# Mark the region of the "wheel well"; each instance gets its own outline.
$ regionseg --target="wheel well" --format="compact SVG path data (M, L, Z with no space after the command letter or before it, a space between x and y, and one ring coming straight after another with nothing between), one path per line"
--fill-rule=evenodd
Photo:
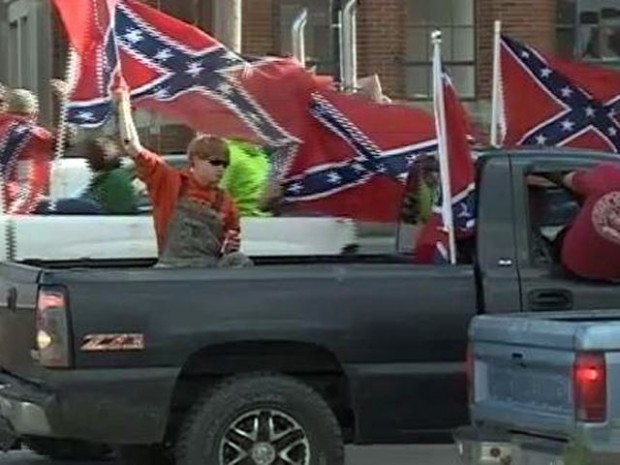
M169 433L174 434L179 420L191 405L208 389L224 378L244 373L259 372L281 373L296 377L314 388L328 403L338 418L346 438L352 433L354 422L349 393L349 384L344 371L338 360L332 352L315 344L277 341L248 341L210 346L193 353L184 364L176 384L171 405L171 421Z

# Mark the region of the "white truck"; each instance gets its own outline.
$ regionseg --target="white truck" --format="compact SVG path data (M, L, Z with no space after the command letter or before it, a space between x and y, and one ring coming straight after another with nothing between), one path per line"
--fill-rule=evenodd
M139 213L135 215L24 215L0 215L0 260L11 260L23 262L43 260L50 261L74 261L112 259L156 259L157 253L150 202L143 185L137 180L135 186L139 196ZM241 250L252 257L313 256L328 256L341 254L355 247L357 243L356 223L347 219L327 217L276 217L241 219L243 235ZM54 162L51 179L50 197L54 199L76 197L88 185L90 174L84 158L66 158ZM178 167L185 163L186 156L178 154L164 157L170 164ZM132 163L128 158L122 163L130 169Z

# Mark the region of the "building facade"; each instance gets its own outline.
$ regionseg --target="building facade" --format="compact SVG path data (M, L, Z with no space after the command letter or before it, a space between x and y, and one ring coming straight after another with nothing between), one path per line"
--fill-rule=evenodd
M492 72L493 21L500 19L504 33L547 52L570 58L578 58L620 68L620 1L613 0L361 0L358 12L358 58L360 75L378 74L387 95L397 100L428 102L431 95L431 52L430 33L438 28L442 31L444 60L462 97L467 103L478 122L488 120ZM64 38L54 11L50 13L48 0L0 0L0 61L7 65L0 68L0 80L14 86L28 86L43 94L46 90L45 82L50 76L63 77L65 67ZM289 53L291 49L291 24L303 7L308 8L310 14L306 32L306 49L310 64L316 65L320 72L329 73L332 69L331 51L330 0L243 0L243 53L256 55ZM208 32L213 29L214 0L145 0L155 7L200 27ZM153 123L148 122L157 146L165 150L181 149L190 132L179 128L152 129Z

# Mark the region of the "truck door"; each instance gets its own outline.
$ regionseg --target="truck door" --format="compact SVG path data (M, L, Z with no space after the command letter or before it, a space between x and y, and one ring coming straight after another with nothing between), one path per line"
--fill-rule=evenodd
M579 210L578 202L566 188L553 186L541 187L539 183L532 183L532 176L554 172L567 172L577 169L590 167L609 159L583 153L585 154L550 154L533 157L513 156L513 208L515 212L515 235L518 253L517 262L520 279L522 307L524 311L551 311L617 308L620 304L620 287L616 284L594 282L571 277L561 268L559 248L554 241L558 234L575 216Z
M512 203L512 183L510 161L508 156L490 156L480 166L478 185L477 228L476 250L477 264L476 268L478 288L478 311L488 313L514 312L521 308L519 283L516 252Z

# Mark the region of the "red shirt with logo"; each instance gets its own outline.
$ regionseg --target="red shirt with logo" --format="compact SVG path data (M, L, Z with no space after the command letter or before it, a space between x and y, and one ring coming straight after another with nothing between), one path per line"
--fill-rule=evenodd
M590 170L576 172L572 180L574 192L584 199L583 205L575 220L567 232L562 247L562 262L565 267L578 276L585 278L604 280L620 280L620 167L612 164L602 164Z

